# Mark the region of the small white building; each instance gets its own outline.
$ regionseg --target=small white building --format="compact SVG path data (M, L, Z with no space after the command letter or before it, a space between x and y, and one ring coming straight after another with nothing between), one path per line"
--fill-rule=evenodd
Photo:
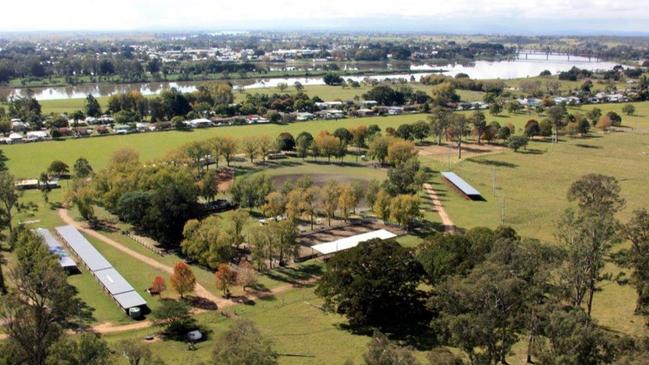
M296 114L296 120L299 121L306 121L315 119L316 116L314 114L307 112L299 112L297 113Z
M213 126L213 122L209 120L204 118L200 118L198 119L194 119L190 121L189 120L189 124L193 127L191 128L205 128Z
M30 142L33 141L41 141L49 139L49 134L45 131L31 131L26 133L26 140Z

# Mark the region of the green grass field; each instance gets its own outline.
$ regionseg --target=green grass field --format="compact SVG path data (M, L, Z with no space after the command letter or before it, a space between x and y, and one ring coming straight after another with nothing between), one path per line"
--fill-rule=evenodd
M587 173L599 173L614 176L619 180L627 206L618 216L623 221L627 220L633 210L647 207L647 201L644 197L649 196L649 177L646 173L649 162L649 136L645 134L617 133L582 139L566 139L557 145L543 142L532 142L526 153L505 152L467 159L452 165L452 169L483 194L485 201L474 201L466 200L442 182L440 176L436 175L432 182L441 195L447 211L457 225L466 228L481 226L494 227L502 223L504 199L504 224L513 226L521 235L540 239L549 243L554 243L554 229L562 211L570 206L566 199L566 193L571 183ZM604 325L621 332L637 335L646 334L646 327L642 318L633 314L636 295L632 287L619 285L614 282L606 281L595 299L595 317ZM449 169L445 162L430 158L423 160L425 165L436 171ZM621 270L610 263L606 270L616 275ZM496 188L494 197L493 190L494 173Z
M407 115L363 118L353 118L338 120L301 122L284 125L251 125L213 128L183 132L174 131L88 138L15 145L9 145L2 148L10 159L8 163L13 174L18 177L35 177L47 168L52 160L59 159L71 165L80 156L87 158L96 170L104 167L112 152L120 148L128 147L138 150L143 161L161 157L168 151L190 141L207 139L216 136L231 136L237 138L250 135L268 135L273 137L282 132L290 132L295 136L304 130L316 134L323 130L332 131L340 127L350 127L362 124L366 125L377 124L383 129L390 127L395 128L404 123L411 123L421 120L426 120L426 114L407 114ZM535 114L519 113L513 114L503 113L497 116L487 115L487 121L497 121L502 124L512 123L520 133L526 121L533 118L538 119L544 117ZM636 128L649 128L649 103L636 103L636 114L632 116L623 116L623 124ZM605 112L612 110L621 113L622 104L603 104L597 106ZM594 106L585 106L571 109L585 113Z

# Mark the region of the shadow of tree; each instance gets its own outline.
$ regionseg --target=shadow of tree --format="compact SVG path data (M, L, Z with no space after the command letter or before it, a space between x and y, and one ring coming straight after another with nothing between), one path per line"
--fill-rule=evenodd
M465 160L468 162L484 165L499 167L515 168L519 166L518 165L513 163L502 161L493 160L485 159L470 159L472 158Z

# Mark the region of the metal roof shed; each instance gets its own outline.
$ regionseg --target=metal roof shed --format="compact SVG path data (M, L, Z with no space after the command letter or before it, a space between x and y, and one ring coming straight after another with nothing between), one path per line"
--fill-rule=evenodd
M131 308L144 306L148 303L140 296L140 294L135 291L132 291L123 293L112 296L122 308L127 311Z
M396 237L396 235L384 229L380 229L340 239L333 241L312 246L311 248L323 254L329 254L355 247L361 242L362 242L378 238L383 240Z
M59 259L60 265L65 269L72 269L77 267L77 265L73 259L69 255L61 245L54 237L49 230L42 228L38 228L34 231L40 236L48 247L50 252L57 256Z
M118 271L113 268L106 269L94 272L95 276L102 284L111 295L115 295L135 290L121 275Z
M445 180L449 182L454 187L467 198L472 199L482 199L481 193L463 179L456 174L452 172L441 172L441 174Z
M90 271L94 272L100 270L101 270L113 267L86 238L82 236L80 232L74 227L70 225L55 228L58 233L67 243L79 258L83 261Z

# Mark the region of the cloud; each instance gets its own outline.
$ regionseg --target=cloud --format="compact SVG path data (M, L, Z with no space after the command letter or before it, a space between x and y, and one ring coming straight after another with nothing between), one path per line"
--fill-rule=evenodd
M322 28L337 29L342 24L354 25L354 19L369 25L373 19L376 30L391 31L379 28L413 20L422 26L429 25L424 31L434 30L436 23L453 28L462 29L471 24L483 27L497 28L501 25L520 24L524 34L526 26L536 27L545 24L554 28L575 29L598 29L620 31L643 31L649 23L649 6L645 0L628 0L623 2L608 0L556 0L532 1L508 0L330 0L239 0L235 1L203 0L185 0L181 1L161 0L114 0L108 1L86 0L32 0L28 1L10 1L3 5L3 20L0 24L1 31L60 30L224 29L299 28L318 26Z

